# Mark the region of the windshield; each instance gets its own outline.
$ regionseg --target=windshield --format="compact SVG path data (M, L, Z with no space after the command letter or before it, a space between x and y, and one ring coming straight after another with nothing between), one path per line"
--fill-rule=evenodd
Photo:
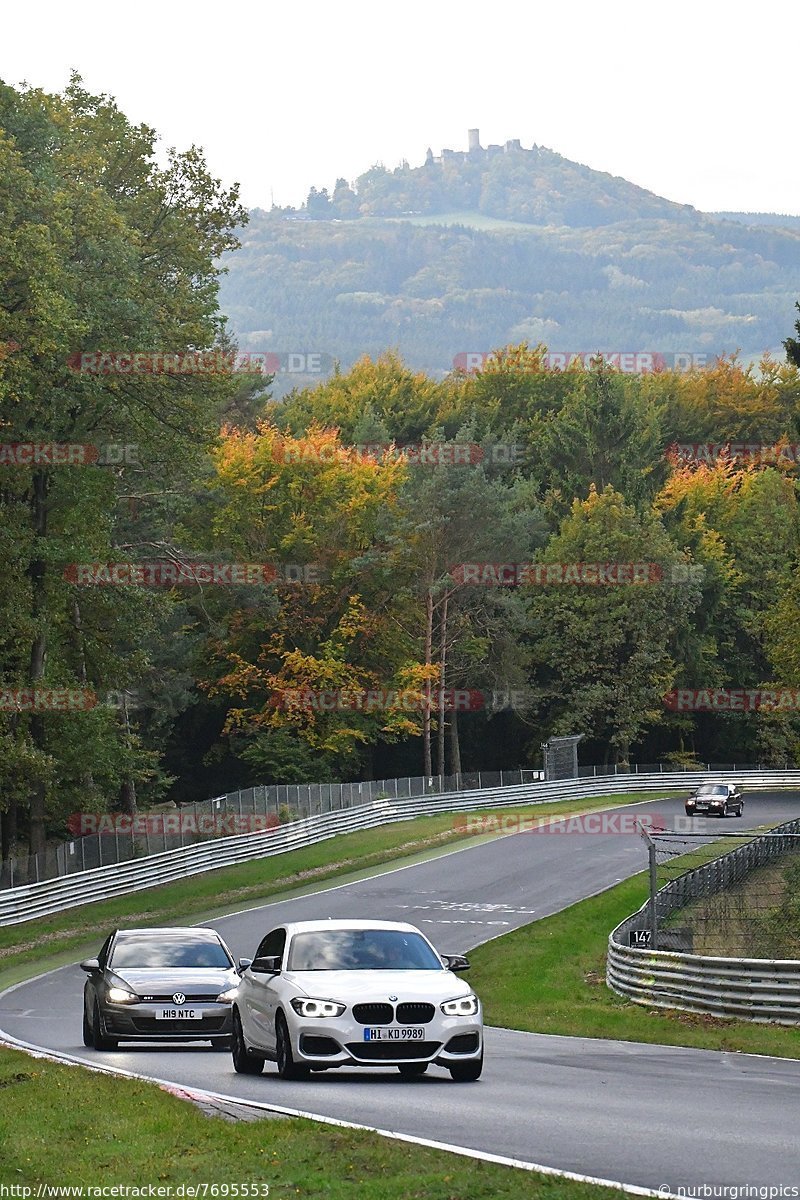
M292 939L288 963L288 970L300 971L373 969L378 970L442 970L442 963L420 934L390 930L326 930L298 934Z
M702 785L698 790L698 794L723 796L727 795L728 789L726 785Z
M179 938L152 937L142 936L121 939L115 944L109 965L117 969L124 968L215 968L230 969L233 963L219 942L183 936Z

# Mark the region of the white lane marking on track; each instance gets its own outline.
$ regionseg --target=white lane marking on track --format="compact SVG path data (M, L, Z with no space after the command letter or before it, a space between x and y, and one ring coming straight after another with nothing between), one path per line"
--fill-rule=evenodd
M501 926L508 926L510 923L506 921L484 921L469 919L447 919L443 918L437 920L424 918L419 922L437 925L459 924L460 925Z
M402 909L421 911L430 911L434 909L445 911L484 912L488 913L501 912L512 914L521 914L525 915L533 913L537 910L525 907L517 907L503 903L487 903L435 900L425 905L403 904L393 906Z

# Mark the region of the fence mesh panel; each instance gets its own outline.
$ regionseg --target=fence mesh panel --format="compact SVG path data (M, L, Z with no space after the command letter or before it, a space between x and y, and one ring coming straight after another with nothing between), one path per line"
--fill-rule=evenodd
M770 831L656 833L650 836L656 859L656 886L657 948L710 956L779 959L800 959L800 821L791 821Z

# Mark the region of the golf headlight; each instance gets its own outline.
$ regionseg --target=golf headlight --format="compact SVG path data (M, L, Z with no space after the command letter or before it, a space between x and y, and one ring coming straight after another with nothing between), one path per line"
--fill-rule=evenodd
M107 998L109 1002L121 1004L132 1003L137 1003L139 999L137 995L127 990L117 986L110 986L107 992Z
M236 997L238 990L238 985L235 985L230 988L220 993L217 998L217 1002L231 1002Z
M322 999L294 997L290 1002L293 1009L299 1016L307 1018L312 1017L336 1017L342 1015L346 1008L345 1004Z
M443 1013L448 1016L472 1016L478 1013L479 1006L477 997L473 994L453 999L443 1003L440 1006Z

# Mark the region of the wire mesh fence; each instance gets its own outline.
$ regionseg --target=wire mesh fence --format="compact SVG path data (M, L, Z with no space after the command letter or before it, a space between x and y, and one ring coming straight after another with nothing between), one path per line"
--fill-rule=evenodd
M77 872L173 850L212 839L265 830L302 819L348 809L373 801L411 798L451 792L520 785L542 779L543 773L534 769L462 773L452 776L408 777L358 782L261 785L228 793L203 802L152 809L133 816L121 813L75 813L76 836L59 844L53 844L37 854L8 857L0 863L0 889L57 878Z
M650 948L710 956L761 959L800 959L800 819L766 832L757 830L731 832L661 832L649 835L651 900L643 924L650 929Z

